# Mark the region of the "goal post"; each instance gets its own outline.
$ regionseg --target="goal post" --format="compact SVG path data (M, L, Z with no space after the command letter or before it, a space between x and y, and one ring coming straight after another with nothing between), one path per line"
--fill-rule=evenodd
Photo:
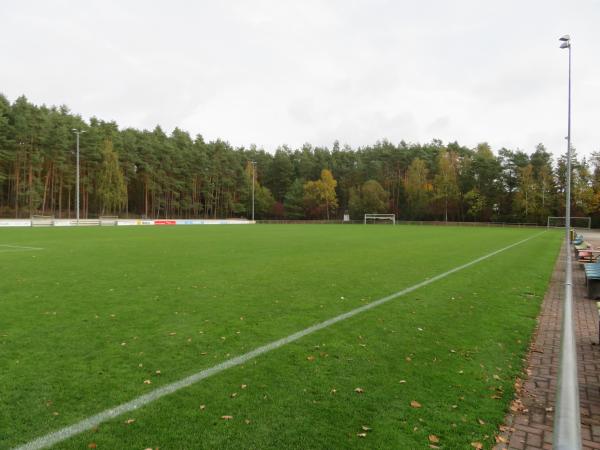
M571 222L570 224L571 228L591 229L591 217L571 217ZM566 217L562 216L548 216L547 221L547 228L564 228L566 225Z
M395 225L396 221L396 217L395 214L365 214L364 217L364 224L372 223L376 223L380 221L384 223L388 221Z

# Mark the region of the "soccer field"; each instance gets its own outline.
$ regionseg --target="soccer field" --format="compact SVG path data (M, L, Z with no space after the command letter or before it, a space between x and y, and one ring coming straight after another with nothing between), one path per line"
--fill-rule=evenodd
M340 448L466 448L476 441L489 448L509 406L539 308L563 238L562 232L504 228L334 225L261 225L253 226L221 226L0 229L0 448L15 448L149 393L148 403L54 444L59 449ZM153 395L161 388L322 322L429 280L428 284L286 343L155 400ZM487 259L475 260L505 248Z

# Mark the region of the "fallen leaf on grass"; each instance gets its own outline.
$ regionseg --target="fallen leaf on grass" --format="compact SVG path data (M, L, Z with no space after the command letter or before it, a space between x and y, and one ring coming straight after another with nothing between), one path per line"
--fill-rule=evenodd
M144 381L143 383L148 385L152 383L152 381L150 380L144 380Z
M400 380L399 383L402 384L406 383L406 380Z
M234 417L229 415L228 415L221 416L221 419L226 420L232 420L233 418Z
M367 433L363 432L359 433L357 433L357 436L363 438L367 436Z
M478 450L482 450L483 448L483 444L480 442L473 442L472 441L471 446Z
M413 399L410 403L410 406L414 408L420 408L423 406L420 403L414 400Z
M88 448L92 449L96 449L97 447L96 443L93 442L88 444Z
M485 425L486 422L481 419L477 419L479 424L481 425Z
M315 357L311 355L306 358L308 361L314 361L315 359Z
M439 442L439 438L435 435L429 435L428 438L431 443L437 443Z
M505 437L498 435L496 436L495 437L496 443L507 443L508 441Z
M203 404L201 405L200 406L200 410L205 410L206 406Z
M161 373L161 371L159 370L157 370L155 371L156 375L160 375Z
M373 429L367 426L363 425L362 427L361 425L361 429L366 432L370 431Z
M135 419L129 418L131 419L128 419L123 423L127 424L131 424L135 422Z
M246 389L247 387L247 385L246 384L242 384L240 387L242 388L240 389Z
M364 392L364 390L362 388L358 387L354 389L354 393L355 392L359 394L365 393Z
M176 332L173 332L169 333L169 336L173 336L177 334Z
M237 392L233 392L230 396L232 398L233 398L237 397L238 393Z
M248 419L245 419L245 424L249 424L252 422Z

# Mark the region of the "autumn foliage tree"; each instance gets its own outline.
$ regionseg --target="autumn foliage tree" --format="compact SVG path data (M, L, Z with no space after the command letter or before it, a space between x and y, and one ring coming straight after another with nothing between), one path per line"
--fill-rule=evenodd
M432 187L428 179L428 170L425 162L419 158L415 158L410 165L407 172L405 184L405 188L407 199L407 208L411 218L418 218L425 210L429 202L429 197Z
M324 217L329 220L331 214L335 212L338 207L337 195L335 190L337 183L330 170L324 168L321 172L321 179L314 181L308 181L304 186L304 203L306 208L313 217Z
M434 178L434 198L442 202L444 215L444 220L448 222L448 213L449 205L457 200L459 196L459 188L457 179L458 163L457 155L453 152L449 152L444 149L439 154L437 160L437 173Z

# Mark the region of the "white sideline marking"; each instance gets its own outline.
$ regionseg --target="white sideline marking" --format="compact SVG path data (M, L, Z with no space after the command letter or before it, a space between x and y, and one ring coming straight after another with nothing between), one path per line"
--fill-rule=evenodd
M0 244L0 253L7 252L29 251L33 251L44 250L44 248L36 247L24 246L16 245Z
M168 384L120 405L103 411L74 424L33 440L28 443L14 449L15 450L38 450L55 444L97 426L101 423L123 414L137 409L165 396L192 385L204 379L228 369L242 364L263 354L279 348L303 337L390 301L439 280L532 239L547 231L543 231L532 236L495 251L397 292L317 324L311 326L288 336L259 347L245 354L232 358L212 367L208 368L175 382Z

